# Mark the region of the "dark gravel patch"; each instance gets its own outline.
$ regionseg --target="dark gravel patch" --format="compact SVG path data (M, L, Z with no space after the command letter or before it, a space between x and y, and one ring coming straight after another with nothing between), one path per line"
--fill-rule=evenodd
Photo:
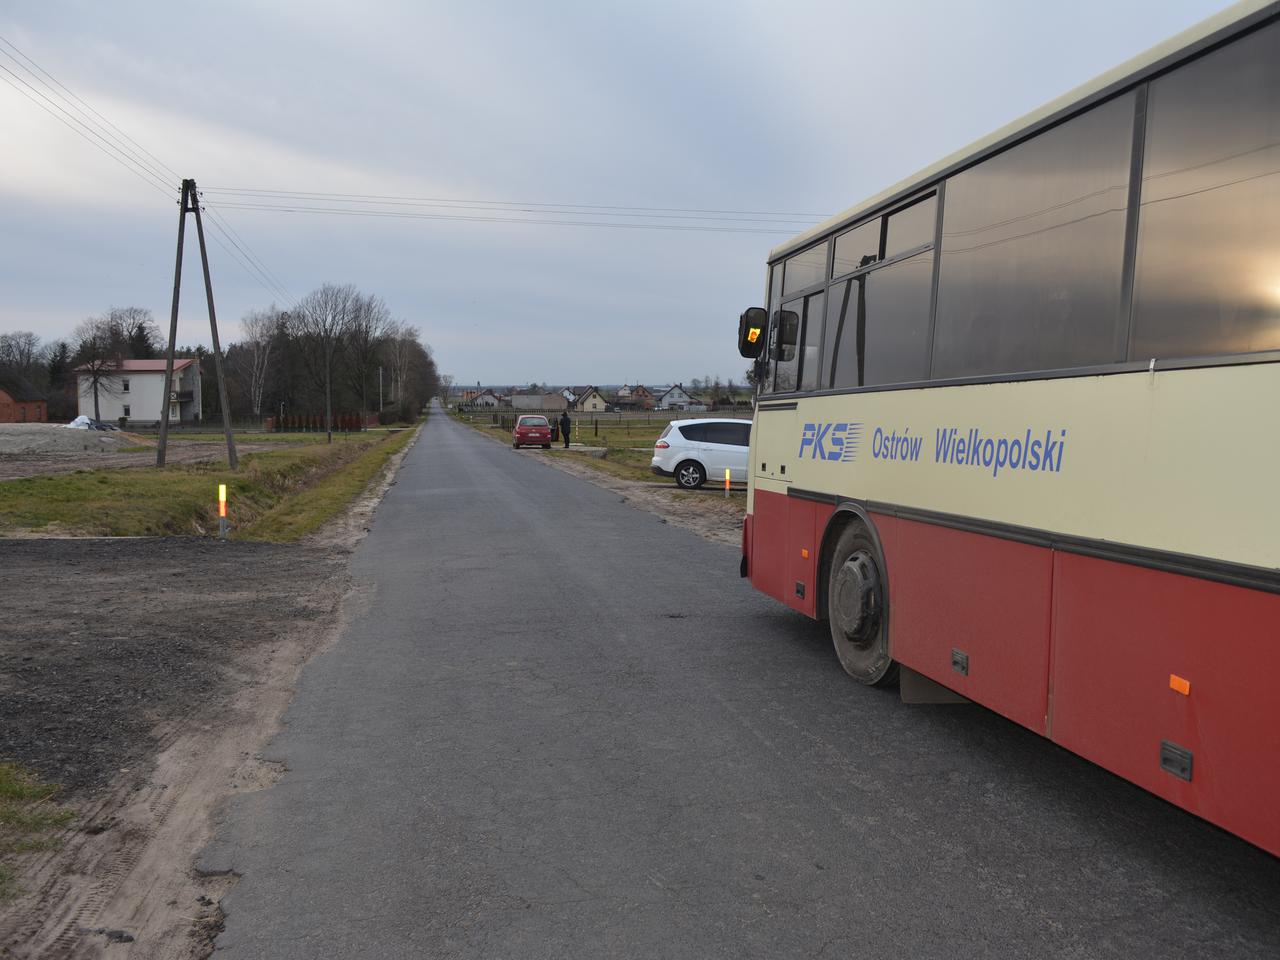
M122 768L144 775L157 746L155 728L163 722L207 711L213 718L238 680L248 676L236 664L256 648L276 642L287 631L334 616L345 554L315 547L218 541L198 538L0 541L0 761L14 761L65 787L67 796L95 792L110 783Z

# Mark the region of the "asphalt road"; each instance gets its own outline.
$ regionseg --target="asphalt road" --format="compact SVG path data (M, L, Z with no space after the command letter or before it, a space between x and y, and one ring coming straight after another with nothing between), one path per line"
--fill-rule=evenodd
M437 414L410 453L353 565L365 592L341 641L310 664L271 755L289 768L275 788L237 798L200 866L243 874L227 900L219 958L511 958L1070 957L1280 957L1280 862L978 707L905 707L894 694L860 688L839 670L822 628L757 595L738 579L736 550L712 544L620 502L617 496L471 433Z

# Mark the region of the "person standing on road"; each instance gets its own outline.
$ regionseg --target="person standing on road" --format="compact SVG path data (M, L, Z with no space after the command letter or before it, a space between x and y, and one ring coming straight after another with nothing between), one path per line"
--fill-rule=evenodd
M560 431L563 437L564 445L564 449L569 449L571 421L566 409L562 414L559 421Z

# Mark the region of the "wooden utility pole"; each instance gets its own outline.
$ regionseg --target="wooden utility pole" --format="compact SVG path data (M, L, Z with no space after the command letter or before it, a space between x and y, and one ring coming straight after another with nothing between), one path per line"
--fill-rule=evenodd
M188 208L189 190L193 181L183 180L180 204L175 271L168 342L167 341L165 378L162 391L162 404L157 455L157 467L165 467L169 413L173 380L173 372L183 255L185 219Z
M165 464L170 403L176 394L172 392L176 333L183 255L185 217L188 212L194 213L195 217L209 316L216 378L230 470L238 470L238 460L231 424L226 383L224 374L212 287L196 183L191 179L183 179L182 186L174 285L163 397L156 465L162 468Z

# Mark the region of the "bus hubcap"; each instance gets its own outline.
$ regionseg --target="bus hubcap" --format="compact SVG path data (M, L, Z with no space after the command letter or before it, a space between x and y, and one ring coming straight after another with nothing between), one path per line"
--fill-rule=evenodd
M862 648L870 646L879 633L880 606L879 597L879 578L874 560L866 551L858 551L851 555L838 570L834 586L833 616L841 633L853 645Z

